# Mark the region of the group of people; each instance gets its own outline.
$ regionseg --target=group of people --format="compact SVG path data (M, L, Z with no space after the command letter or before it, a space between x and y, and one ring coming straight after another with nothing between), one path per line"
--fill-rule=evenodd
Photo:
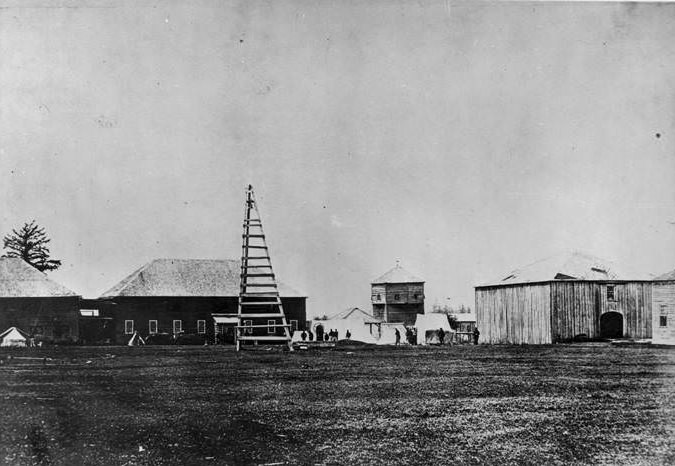
M339 332L335 329L331 329L330 331L326 332L321 336L317 335L317 341L333 342L337 342L339 338ZM314 341L314 336L312 332L308 330L303 330L300 336L303 342L306 341ZM351 339L351 333L348 329L345 334L346 339Z
M329 331L324 333L322 337L317 335L317 341L333 342L337 342L339 337L339 333L337 329L332 329ZM406 328L406 339L409 344L416 344L416 335L412 328ZM308 330L302 330L301 337L302 341L314 341L314 336L312 332ZM446 332L443 328L439 328L437 332L440 345L443 345L445 341ZM473 343L477 346L480 334L479 329L477 327L472 331ZM398 346L401 342L401 333L397 327L395 330L395 345ZM351 333L348 329L345 336L348 341L351 337Z

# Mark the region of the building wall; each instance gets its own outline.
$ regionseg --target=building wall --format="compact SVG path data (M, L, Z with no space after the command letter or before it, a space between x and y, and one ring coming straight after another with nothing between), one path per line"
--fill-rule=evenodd
M414 325L417 314L424 314L424 283L401 283L399 284L373 284L371 287L371 300L373 307L373 315L377 318L389 322L402 322L406 325Z
M118 344L125 344L129 339L131 335L125 332L125 321L129 320L133 321L133 329L145 338L150 332L150 320L157 320L157 333L174 334L174 320L181 320L182 334L198 334L198 320L205 320L205 331L204 335L208 342L213 342L215 338L215 325L212 314L236 314L238 310L238 297L118 297L111 299L98 299L98 308L102 316L112 318L113 326L113 341ZM305 298L282 298L282 302L287 321L296 320L300 330L305 328L306 317ZM268 319L258 319L252 324L256 325L266 323ZM255 334L268 334L266 329L256 329ZM281 319L276 319L277 323L281 324ZM276 331L282 332L281 328Z
M603 314L610 312L617 312L623 316L623 337L630 338L650 338L652 334L651 323L651 284L647 282L568 282L563 281L551 283L552 318L552 326L553 338L555 342L572 340L575 336L584 334L591 338L598 338L602 337L600 321ZM614 287L614 298L608 298L608 287Z
M546 284L535 284L531 285L522 285L476 288L475 294L476 324L480 332L480 342L492 344L545 344L552 343L551 332L551 313L550 286Z
M48 298L0 298L0 332L12 326L16 327L35 337L37 341L56 342L76 342L79 337L79 297L52 297Z
M664 344L675 345L675 282L653 282L652 293L652 309L653 315L652 326L653 332L652 343L657 344Z

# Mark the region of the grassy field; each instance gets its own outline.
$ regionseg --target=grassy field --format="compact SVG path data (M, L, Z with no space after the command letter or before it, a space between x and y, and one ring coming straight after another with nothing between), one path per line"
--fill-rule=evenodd
M601 344L522 347L458 346L450 348L338 348L288 353L258 350L238 353L223 347L68 348L0 350L0 463L5 464L398 464L675 464L675 348L617 347Z

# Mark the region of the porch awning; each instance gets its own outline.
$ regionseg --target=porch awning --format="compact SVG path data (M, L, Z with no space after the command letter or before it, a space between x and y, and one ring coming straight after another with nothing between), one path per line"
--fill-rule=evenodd
M216 324L235 324L235 326L238 322L238 318L237 317L217 316L213 316L213 318Z

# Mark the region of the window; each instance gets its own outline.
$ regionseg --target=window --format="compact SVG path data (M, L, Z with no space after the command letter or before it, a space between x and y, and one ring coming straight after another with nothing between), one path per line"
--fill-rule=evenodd
M663 315L662 315L660 316L659 317L659 326L662 327L667 327L667 316Z
M132 320L125 320L125 334L133 334L134 330L134 321Z
M275 320L268 320L268 334L273 334L277 331L276 330L275 324L276 324Z
M298 330L298 321L296 320L290 320L291 327L291 331L294 332Z
M80 309L80 312L81 316L86 317L98 317L99 315L99 310L97 309Z
M249 327L245 329L244 328L244 333L249 335L253 333L252 324L252 320L244 320L244 326Z
M198 320L197 323L197 330L198 334L205 334L206 332L206 321L204 320Z
M376 301L380 301L381 299L381 294L377 294L376 297Z
M419 294L415 293L414 296L414 300L418 300L419 298Z
M607 288L607 300L614 300L615 298L615 287L612 285L608 285Z
M182 333L182 321L180 320L173 320L173 333L176 334Z
M158 324L157 320L149 320L149 334L156 334L158 331Z
M400 296L399 294L395 294L394 296L394 300L398 301L399 299L400 301Z

